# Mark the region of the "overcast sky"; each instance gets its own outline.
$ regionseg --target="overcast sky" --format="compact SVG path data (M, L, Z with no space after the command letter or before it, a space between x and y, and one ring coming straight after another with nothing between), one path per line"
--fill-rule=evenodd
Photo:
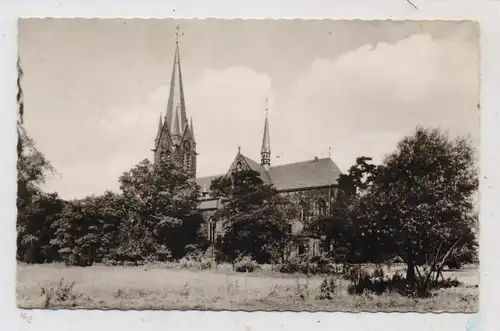
M269 117L273 165L327 156L330 146L332 159L343 171L353 164L357 156L371 156L377 162L394 149L398 140L411 133L417 125L441 127L453 135L470 135L477 149L479 136L479 54L477 25L470 22L317 21L297 20L212 20L24 19L19 24L19 48L24 74L25 120L27 129L39 148L53 164L60 175L49 177L44 187L48 191L57 191L63 198L73 198L118 189L117 177L146 157L150 159L159 116L165 112L175 45L175 25L179 23L184 35L179 42L188 116L192 115L198 154L198 176L226 173L240 145L242 153L258 161L260 157L266 98L270 100Z

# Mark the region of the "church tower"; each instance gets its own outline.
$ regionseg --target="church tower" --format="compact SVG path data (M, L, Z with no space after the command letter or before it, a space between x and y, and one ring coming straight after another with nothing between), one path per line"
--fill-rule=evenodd
M154 151L154 161L157 162L164 157L170 157L181 166L185 168L194 179L196 176L196 144L194 136L192 117L189 124L187 117L182 76L179 48L179 38L180 34L177 26L176 37L176 45L168 99L165 119L163 122L160 116L158 130L155 141Z
M270 138L269 131L268 116L268 112L267 99L266 101L266 113L264 129L262 146L261 149L261 165L268 171L270 167L271 155Z

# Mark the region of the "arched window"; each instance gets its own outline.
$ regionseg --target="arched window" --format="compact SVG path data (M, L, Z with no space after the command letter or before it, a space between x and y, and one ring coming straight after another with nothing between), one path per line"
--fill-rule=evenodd
M214 244L216 237L216 222L215 218L211 217L209 220L208 224L209 226L209 239L210 243Z
M317 201L316 206L317 214L318 216L325 215L326 213L326 202L321 198Z
M300 201L299 203L300 215L300 220L303 222L305 222L306 218L307 206L305 202L304 201Z
M299 243L298 248L298 255L302 255L305 254L305 250L306 251L303 243Z

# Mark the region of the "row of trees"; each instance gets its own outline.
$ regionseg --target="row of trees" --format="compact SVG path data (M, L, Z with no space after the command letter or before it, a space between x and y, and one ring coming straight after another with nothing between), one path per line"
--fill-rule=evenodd
M107 192L99 196L91 196L80 199L65 201L56 194L47 194L37 190L30 195L28 200L18 198L18 260L35 263L63 261L69 264L85 266L96 262L133 263L140 263L148 261L162 261L181 258L194 246L205 247L206 241L200 231L203 221L197 210L198 187L185 173L168 160L154 165L146 159L119 178L120 193Z

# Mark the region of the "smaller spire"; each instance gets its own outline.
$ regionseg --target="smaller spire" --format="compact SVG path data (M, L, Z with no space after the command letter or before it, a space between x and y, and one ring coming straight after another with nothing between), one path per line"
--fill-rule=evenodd
M268 119L268 100L266 97L266 112L264 129L262 145L261 152L261 165L262 165L268 170L270 166L271 153L270 140L269 128Z
M238 146L238 154L241 154L241 146Z
M195 142L194 131L193 124L193 120L191 115L190 120L190 127L191 135L193 142Z
M162 120L162 116L160 114L158 127L157 134L155 140L155 150L158 146L159 142L161 138L163 126Z
M173 114L172 123L171 134L174 135L179 135L181 134L180 131L181 130L179 120L180 122L178 108L179 110L180 105L178 104L176 108L176 110Z
M331 158L331 146L328 147L329 152L328 153L328 157Z

